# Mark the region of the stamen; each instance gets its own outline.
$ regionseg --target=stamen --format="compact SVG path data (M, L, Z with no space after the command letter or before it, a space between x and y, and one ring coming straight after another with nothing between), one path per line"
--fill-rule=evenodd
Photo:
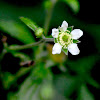
M60 44L61 44L63 48L67 48L70 43L71 45L72 41L72 40L70 32L68 30L65 32L63 32L59 34L58 39L57 39Z

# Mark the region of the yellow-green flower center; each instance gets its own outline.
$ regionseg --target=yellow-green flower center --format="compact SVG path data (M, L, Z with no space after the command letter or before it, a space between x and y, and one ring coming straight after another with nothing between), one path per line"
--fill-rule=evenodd
M71 34L70 35L69 31L65 31L67 32L63 32L59 33L58 40L57 38L58 42L59 44L60 42L60 46L61 44L63 48L67 48L69 44L71 44L73 40L72 41Z
M64 42L68 42L68 36L64 35L62 38L62 39Z

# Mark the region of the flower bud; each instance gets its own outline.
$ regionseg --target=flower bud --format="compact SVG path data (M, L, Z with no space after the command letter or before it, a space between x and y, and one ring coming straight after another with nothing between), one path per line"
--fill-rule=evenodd
M41 37L43 33L43 28L40 28L40 27L36 30L35 34L37 37Z

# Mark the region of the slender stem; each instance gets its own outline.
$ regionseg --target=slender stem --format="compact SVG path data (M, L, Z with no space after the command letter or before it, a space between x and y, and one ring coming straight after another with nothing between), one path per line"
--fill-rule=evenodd
M19 50L31 48L40 44L40 43L47 42L54 42L54 39L52 38L43 38L45 39L41 39L40 41L33 43L25 45L10 46L9 45L8 50Z
M52 0L51 1L52 5L51 6L47 11L46 13L47 13L45 20L44 29L45 29L44 34L47 35L49 28L50 21L52 16L53 9L55 5L56 2L52 2ZM57 0L53 0L55 1Z
M45 38L44 42L54 42L54 39L52 38Z
M23 45L11 46L7 49L11 50L19 50L31 48L43 42L44 40L43 39L39 41L34 43Z

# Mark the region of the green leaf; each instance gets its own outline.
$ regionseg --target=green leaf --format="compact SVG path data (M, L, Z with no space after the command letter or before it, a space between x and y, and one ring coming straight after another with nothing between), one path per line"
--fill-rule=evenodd
M3 85L5 89L9 89L10 87L16 80L15 76L8 72L4 72L6 73L3 73L3 78L2 79Z
M20 17L21 21L23 22L31 29L35 32L37 30L38 26L36 25L37 24L32 21L33 20L28 19L30 18Z
M79 43L81 41L77 40L74 40L73 38L73 43Z
M68 66L69 65L71 69L71 70L75 71L77 74L84 75L86 76L87 74L85 73L89 73L89 72L93 67L96 62L99 58L95 55L86 57L82 58L78 59L80 60L70 61L71 60L67 61ZM88 62L88 63L87 64L87 62Z
M47 68L45 68L43 63L38 63L40 64L37 64L34 70L33 69L31 73L21 85L18 92L13 96L14 98L17 94L17 98L13 100L41 100L41 96L43 98L47 97L45 98L51 98L53 92L52 83L52 73L49 72L51 71ZM12 100L9 98L12 98L12 96L8 96L9 99L7 100Z
M99 83L95 81L92 77L88 75L86 78L87 83L88 83L93 86L97 88L100 88L100 87Z
M87 85L83 85L80 87L79 96L77 99L78 100L95 100L93 96L90 92L86 86Z
M58 76L56 76L54 80L55 89L58 91L56 92L58 92L62 95L67 97L71 96L71 95L75 90L76 89L78 88L80 83L78 79L77 78L77 77L68 76L60 75Z
M68 54L68 49L66 49L62 48L62 50L67 56Z
M18 100L17 98L17 94L16 96L13 92L9 92L7 98L7 100Z
M16 22L17 21L10 20L6 21L8 20L0 20L0 30L2 30L13 37L21 41L22 42L27 44L30 43L34 42L34 39L30 31L25 27L21 24Z
M11 51L11 53L12 53L14 57L16 57L20 58L21 61L27 61L31 60L29 56L21 52Z
M80 9L80 5L78 0L61 0L67 4L69 5L67 6L71 6L70 7L74 13L78 13Z
M22 17L20 17L21 21L25 23L30 29L34 31L36 36L40 37L43 33L43 28L38 27L35 22L34 22L28 18Z
M69 30L71 32L73 30L73 26L71 26L66 29Z

